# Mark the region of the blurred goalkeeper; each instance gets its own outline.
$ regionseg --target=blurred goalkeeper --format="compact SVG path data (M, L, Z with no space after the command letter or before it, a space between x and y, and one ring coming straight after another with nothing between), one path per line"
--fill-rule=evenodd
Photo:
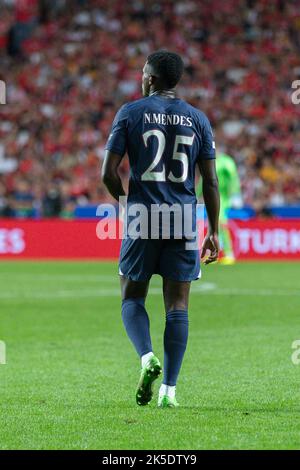
M223 257L219 261L220 263L230 265L235 263L235 258L231 236L228 224L228 212L230 208L240 208L242 205L242 200L240 182L236 164L232 157L222 152L217 152L216 157L216 168L219 181L220 203L220 242L223 253ZM198 195L202 196L202 185L199 183L198 190Z

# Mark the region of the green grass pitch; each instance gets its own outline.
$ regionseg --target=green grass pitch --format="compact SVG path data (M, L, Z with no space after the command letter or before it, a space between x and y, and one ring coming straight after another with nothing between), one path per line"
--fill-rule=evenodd
M190 307L190 332L189 343L177 390L177 397L181 407L175 410L156 409L156 399L146 408L137 408L134 398L140 364L121 324L119 289L116 263L49 262L45 263L23 262L0 262L0 340L5 341L7 350L7 365L0 365L0 449L269 449L300 449L299 366L292 364L292 341L300 339L299 316L300 308L299 263L241 263L231 267L215 265L204 267L202 281L193 283ZM162 339L164 324L163 304L160 294L161 279L154 276L147 303L155 352L162 359Z

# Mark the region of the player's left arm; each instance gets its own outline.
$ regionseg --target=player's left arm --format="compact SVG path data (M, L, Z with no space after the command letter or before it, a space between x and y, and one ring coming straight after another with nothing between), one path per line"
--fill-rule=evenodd
M203 197L206 209L208 221L208 230L203 242L201 252L201 258L205 257L208 249L210 253L203 263L208 264L217 260L219 255L220 250L218 237L219 223L220 199L218 181L217 173L216 172L215 159L199 159L198 164L202 176L203 184L202 182Z
M203 241L201 252L201 258L205 258L203 263L207 264L212 263L218 259L220 249L218 237L219 223L220 200L219 187L215 161L215 144L211 127L206 115L202 125L202 146L200 154L197 161L199 170L202 177L202 192L208 220L208 231ZM207 251L211 252L205 259Z
M127 132L128 114L127 105L125 104L120 109L116 115L112 125L112 127L110 135L106 145L106 151L104 161L102 167L102 181L112 196L118 201L121 196L125 196L125 192L118 172L118 168L127 149Z

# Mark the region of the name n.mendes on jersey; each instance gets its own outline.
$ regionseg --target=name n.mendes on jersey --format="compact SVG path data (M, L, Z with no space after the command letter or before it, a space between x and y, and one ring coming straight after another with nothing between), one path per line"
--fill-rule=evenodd
M155 113L144 113L144 123L146 124L150 124L173 125L179 125L188 127L192 127L193 126L193 122L191 117L182 115L175 114Z

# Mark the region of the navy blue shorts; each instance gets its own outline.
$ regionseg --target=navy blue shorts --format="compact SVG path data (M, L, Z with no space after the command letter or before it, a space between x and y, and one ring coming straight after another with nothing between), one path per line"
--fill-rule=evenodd
M159 274L164 278L176 281L191 281L201 278L199 250L186 250L186 240L166 239L139 239L125 238L122 242L119 265L119 274L134 281L144 281L149 280L153 274Z

